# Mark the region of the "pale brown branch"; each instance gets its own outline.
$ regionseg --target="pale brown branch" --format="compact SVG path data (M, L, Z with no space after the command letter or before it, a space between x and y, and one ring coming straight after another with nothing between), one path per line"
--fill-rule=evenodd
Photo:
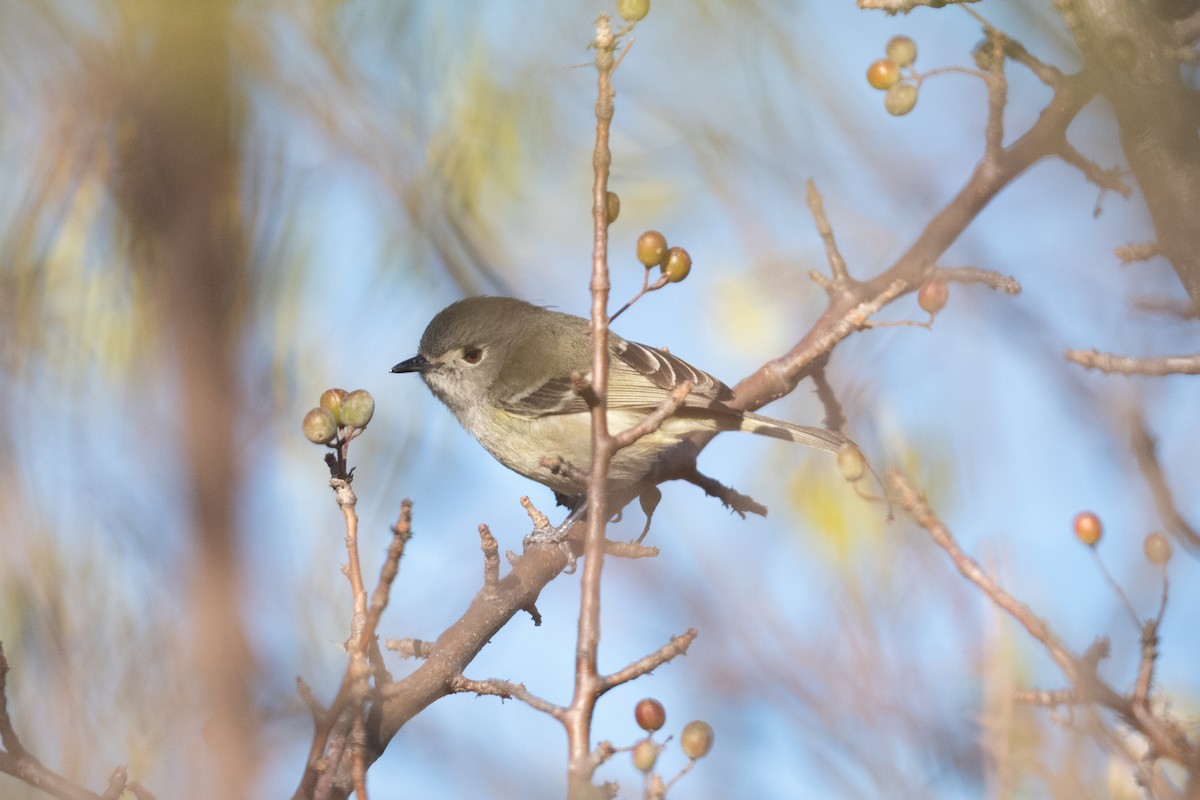
M1077 659L1071 654L1045 622L1035 615L1032 610L1009 594L992 579L975 560L963 552L949 531L925 501L898 471L890 470L887 475L898 502L932 538L935 544L945 551L958 571L997 605L1012 616L1043 646L1073 684L1080 685L1087 682L1089 690L1094 682L1081 672Z
M1136 261L1147 261L1163 254L1157 242L1146 242L1144 243L1131 243L1115 248L1114 252L1124 266Z
M1102 353L1096 350L1086 350L1068 349L1065 354L1065 358L1086 368L1113 374L1157 376L1176 374L1200 374L1200 354L1138 358L1109 353Z
M1186 521L1178 510L1171 490L1157 457L1156 442L1146 426L1145 421L1140 414L1134 414L1130 421L1131 429L1131 446L1140 470L1151 492L1158 512L1167 530L1182 544L1194 551L1200 548L1200 534Z
M1183 300L1175 298L1151 296L1136 297L1132 304L1135 310L1150 313L1159 313L1173 316L1186 320L1200 319L1200 309L1189 300Z
M744 495L712 478L700 473L693 463L690 468L681 473L677 478L693 484L703 489L708 496L715 497L721 501L724 506L739 514L743 519L747 513L752 513L763 517L767 516L768 509L748 496Z
M26 750L17 733L8 712L6 682L9 666L1 642L0 644L0 743L5 748L0 753L0 772L8 774L61 800L103 800L100 795L78 786L44 766L40 761Z
M1035 706L1049 707L1082 705L1087 702L1080 696L1080 692L1074 689L1062 689L1058 690L1022 690L1014 693L1014 701L1020 704Z
M1123 171L1119 169L1105 169L1084 156L1064 138L1059 144L1057 154L1063 161L1079 170L1089 181L1104 190L1118 192L1123 198L1128 198L1132 193L1132 188L1121 178Z
M964 553L950 532L917 491L896 470L888 472L888 479L899 503L931 537L935 544L944 551L961 574L983 592L985 596L1021 624L1034 639L1038 641L1066 676L1082 700L1102 706L1117 714L1124 722L1142 734L1159 753L1183 765L1193 764L1197 756L1194 748L1177 722L1155 712L1147 702L1136 702L1117 693L1095 673L1096 661L1104 652L1094 647L1082 658L1074 656L1061 641L1056 633L1026 605L1009 594L973 559Z
M1021 293L1021 285L1015 278L995 271L982 269L974 267L952 267L950 268L938 268L933 276L951 282L981 284L1008 295L1014 296Z
M667 398L652 412L636 424L613 437L615 451L629 446L641 438L654 432L683 405L693 386L692 381L684 381L669 392Z
M592 379L593 389L600 402L591 408L591 439L592 445L587 494L587 514L576 651L574 692L571 702L561 717L568 739L568 797L582 798L591 794L594 768L589 761L592 716L594 712L599 677L597 664L600 635L600 596L607 511L607 471L616 446L607 426L607 394L609 365L608 334L608 302L611 285L608 272L607 195L611 156L609 137L614 108L612 77L617 39L614 35L607 15L601 14L596 20L596 35L593 42L597 75L597 94L595 106L596 132L593 154L593 252L590 288L592 301L590 318Z
M827 260L830 266L833 282L833 286L839 289L851 280L845 261L836 244L832 228L825 213L822 196L817 189L813 180L809 179L806 183L807 188L806 199L817 230L825 246Z
M917 7L930 6L936 8L940 8L947 5L979 2L979 0L857 0L858 8L865 9L882 10L890 15L900 13L906 14Z
M694 627L682 634L671 637L670 641L655 651L627 665L618 671L602 677L601 682L601 691L605 692L617 686L649 673L678 656L685 655L688 649L699 633Z
M824 422L826 427L835 431L842 431L847 421L845 415L833 389L827 378L825 369L821 367L813 370L811 374L817 396L825 410Z
M385 641L386 649L396 652L401 658L410 659L427 659L434 651L435 643L411 637L404 637L397 639L389 639Z
M534 506L532 502L528 496L522 496L519 502L525 510L535 528L540 529L545 529L550 527L550 523L547 516Z
M351 477L335 477L330 479L330 485L334 492L339 507L343 514L346 529L345 542L347 553L347 563L345 571L351 587L353 606L350 636L347 645L352 649L356 649L366 622L367 606L367 596L362 577L361 568L357 545L357 530L356 497L351 486Z
M478 529L481 541L481 547L484 557L484 588L493 588L499 583L499 570L500 562L497 541L486 524L479 524Z
M457 693L473 693L479 696L494 696L504 699L516 699L557 719L562 719L565 709L528 691L523 684L497 679L475 680L459 676L451 682L451 690Z
M1139 667L1132 698L1135 703L1145 704L1148 700L1153 681L1155 664L1158 651L1158 622L1154 620L1149 620L1143 624L1141 631L1141 642Z

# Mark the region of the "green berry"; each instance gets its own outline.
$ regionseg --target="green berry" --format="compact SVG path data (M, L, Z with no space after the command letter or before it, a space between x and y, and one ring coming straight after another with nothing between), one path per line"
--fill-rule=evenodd
M312 442L316 444L327 444L333 440L337 433L337 424L332 414L326 408L312 408L304 417L302 427L305 436Z
M348 391L338 388L327 389L320 397L319 406L330 412L336 424L341 424L341 406L348 395Z
M356 428L365 428L371 419L373 415L375 405L373 396L365 390L359 389L350 393L342 404L341 415L343 424Z
M1154 532L1146 536L1143 543L1145 557L1153 564L1160 566L1167 564L1171 558L1172 552L1170 542L1162 533Z
M684 280L690 272L692 261L690 256L684 248L676 246L669 249L666 259L660 267L662 273L669 282L679 282Z
M638 742L634 747L632 753L632 757L635 768L644 773L648 773L653 769L660 751L660 746L648 738Z
M680 736L680 745L683 752L688 758L695 760L704 757L711 750L714 740L714 731L708 723L698 720L687 723Z
M650 0L618 0L617 5L618 13L626 22L637 22L646 16L650 8Z
M608 191L606 195L606 206L607 224L611 225L618 218L620 210L620 199L616 192Z
M917 101L918 93L917 87L910 83L901 82L893 85L887 90L884 103L888 113L897 116L907 115L914 108Z
M917 49L915 41L910 37L898 34L890 39L886 47L887 57L893 61L900 67L908 67L915 62L917 55Z
M656 230L648 230L639 237L636 248L637 256L640 262L648 268L662 264L666 258L668 248L665 236Z
M837 452L836 457L838 467L844 478L849 482L854 482L860 479L866 471L866 462L862 453L855 444L847 442Z

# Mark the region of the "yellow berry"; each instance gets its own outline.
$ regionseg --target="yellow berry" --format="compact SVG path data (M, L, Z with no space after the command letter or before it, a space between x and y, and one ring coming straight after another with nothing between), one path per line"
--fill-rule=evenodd
M918 91L915 85L903 82L894 84L888 88L884 103L888 113L897 116L905 115L914 109L918 96Z
M634 747L632 753L632 757L635 768L644 773L649 773L654 767L661 747L649 739L645 739L638 742Z
M866 462L862 453L856 445L848 442L839 449L836 455L838 468L847 481L854 482L860 479L866 471Z
M714 731L708 723L698 720L687 723L680 736L680 748L688 758L695 760L703 757L711 750L714 739Z
M917 55L917 49L915 41L910 37L898 34L890 39L886 47L886 53L888 58L893 61L900 67L907 67L915 62Z
M1147 559L1153 564L1161 566L1169 562L1172 552L1170 542L1162 533L1154 532L1146 536L1143 543L1144 551Z

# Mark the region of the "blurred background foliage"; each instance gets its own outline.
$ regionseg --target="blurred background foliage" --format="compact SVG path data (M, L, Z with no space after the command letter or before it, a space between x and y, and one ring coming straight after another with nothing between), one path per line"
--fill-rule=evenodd
M299 436L299 418L327 386L371 389L380 405L369 433L353 445L368 573L376 568L401 496L415 498L417 536L407 553L383 634L432 638L462 611L481 580L475 525L487 521L508 549L526 532L520 494L550 509L549 495L490 462L413 380L388 376L436 310L463 293L502 292L586 314L591 239L590 196L594 82L587 45L600 4L563 3L223 0L33 0L0 4L0 463L0 635L11 663L9 706L29 748L50 766L95 789L117 762L161 796L284 796L297 781L311 728L292 681L300 673L329 699L350 614L338 518L318 451ZM651 536L662 558L608 567L603 666L617 668L694 624L702 635L688 656L606 699L597 722L600 737L631 744L635 699L652 693L667 704L669 732L700 716L717 728L715 753L672 793L682 797L1119 797L1105 752L1042 714L1010 704L1013 689L1062 683L1048 659L964 586L919 534L849 494L826 460L772 443L722 436L703 454L702 469L767 503L772 517L740 523L688 487L669 487ZM889 19L840 2L657 0L618 74L612 186L623 198L612 236L615 303L641 285L631 246L642 229L659 228L697 260L689 282L642 300L619 324L626 337L664 345L732 382L796 341L824 306L823 293L804 276L825 263L802 198L805 178L815 178L852 272L866 278L885 267L964 181L982 149L983 87L959 75L929 82L913 115L891 119L861 74L895 32L918 40L920 67L969 63L979 24L954 8ZM1151 354L1195 349L1188 324L1133 312L1129 299L1144 293L1183 295L1166 267L1116 268L1112 247L1152 237L1138 201L1105 199L1095 221L1096 190L1062 163L1044 163L1000 196L947 258L1016 275L1026 289L1019 299L959 286L933 329L883 328L842 344L829 369L856 437L879 466L899 466L921 483L968 547L1081 650L1098 634L1114 637L1113 679L1133 675L1138 637L1069 533L1071 514L1092 507L1108 522L1114 572L1149 616L1159 589L1139 554L1142 534L1161 524L1126 448L1124 414L1144 408L1181 498L1197 466L1196 390L1185 378L1126 380L1085 374L1060 360L1066 345ZM561 796L566 754L557 724L517 705L448 697L408 726L371 774L374 796ZM545 591L540 629L518 619L479 659L473 677L508 677L558 701L570 690L577 583L564 576ZM1165 627L1161 685L1181 710L1196 709L1194 563L1184 558ZM1040 57L1069 70L1078 60L1049 2L978 4L977 8ZM1095 103L1071 130L1076 146L1105 166L1122 161L1108 111ZM1008 130L1034 120L1048 92L1014 67ZM768 409L775 417L817 421L820 404L804 389ZM633 797L638 781L620 756L604 770ZM5 797L36 797L36 792L0 776ZM642 520L632 511L613 535L636 535ZM208 766L239 762L227 785ZM923 316L901 301L885 317Z

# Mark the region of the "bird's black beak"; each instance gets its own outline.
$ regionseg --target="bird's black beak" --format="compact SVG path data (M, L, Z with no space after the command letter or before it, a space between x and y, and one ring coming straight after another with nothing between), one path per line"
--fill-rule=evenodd
M391 373L409 373L413 372L422 373L431 370L434 365L421 355L417 355L397 364L391 369Z

